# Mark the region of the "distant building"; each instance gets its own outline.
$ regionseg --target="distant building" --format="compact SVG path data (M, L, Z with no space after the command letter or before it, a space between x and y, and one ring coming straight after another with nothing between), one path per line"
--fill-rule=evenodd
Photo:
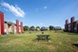
M61 30L63 29L59 26L57 26L53 28L55 29L53 30Z
M21 22L18 21L20 20L16 20L16 24L15 24L12 22L10 22L4 21L4 15L1 11L0 14L0 34L2 34L6 33L7 34L12 32L13 33L19 33L23 32L23 23Z
M4 24L4 32L8 34L9 33L14 32L12 33L16 33L16 24L13 24L15 23L5 21Z
M65 20L65 27L64 31L69 32L78 32L78 21L75 21L75 18L73 16L70 21L70 23L68 23L68 20Z

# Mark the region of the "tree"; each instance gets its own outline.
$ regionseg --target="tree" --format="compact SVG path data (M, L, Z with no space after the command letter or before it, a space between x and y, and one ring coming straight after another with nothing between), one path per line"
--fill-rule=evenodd
M54 28L54 26L49 26L49 30L53 30Z
M40 29L40 27L38 26L36 26L36 30L39 31Z
M59 26L57 26L53 29L57 30L61 30L63 29Z
M34 28L36 27L32 26L31 25L30 30L34 31L36 29Z
M43 31L47 30L47 28L43 26L43 28L42 26L40 30Z
M24 26L24 31L30 30L29 29L29 27L28 26Z

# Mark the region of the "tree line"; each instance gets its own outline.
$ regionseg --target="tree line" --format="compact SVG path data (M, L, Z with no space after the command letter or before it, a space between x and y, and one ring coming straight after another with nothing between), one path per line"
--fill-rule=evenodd
M50 25L49 27L41 26L43 27L38 26L34 27L36 26L29 26L31 27L27 26L24 26L24 31L41 31L52 30L61 30L63 29L59 26L57 26L55 27Z

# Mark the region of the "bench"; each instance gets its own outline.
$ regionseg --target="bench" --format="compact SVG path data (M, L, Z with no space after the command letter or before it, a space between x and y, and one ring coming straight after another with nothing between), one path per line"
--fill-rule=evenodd
M43 35L37 35L37 40L39 41L40 40L44 40L48 41L49 39L49 35L45 35L41 34Z

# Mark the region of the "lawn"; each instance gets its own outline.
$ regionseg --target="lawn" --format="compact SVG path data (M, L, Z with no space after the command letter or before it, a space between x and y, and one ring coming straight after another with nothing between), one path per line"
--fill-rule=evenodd
M37 37L35 36L42 33L39 31L33 31L31 32L27 31L22 34L12 34L4 35L0 35L0 52L78 52L78 47L77 47L71 44L73 44L73 43L78 41L78 34L74 33L69 33L61 31L56 31L58 32L52 31L45 31L45 34L49 34L51 36L49 37L50 39L48 42L44 40L42 40L38 42L36 39Z

